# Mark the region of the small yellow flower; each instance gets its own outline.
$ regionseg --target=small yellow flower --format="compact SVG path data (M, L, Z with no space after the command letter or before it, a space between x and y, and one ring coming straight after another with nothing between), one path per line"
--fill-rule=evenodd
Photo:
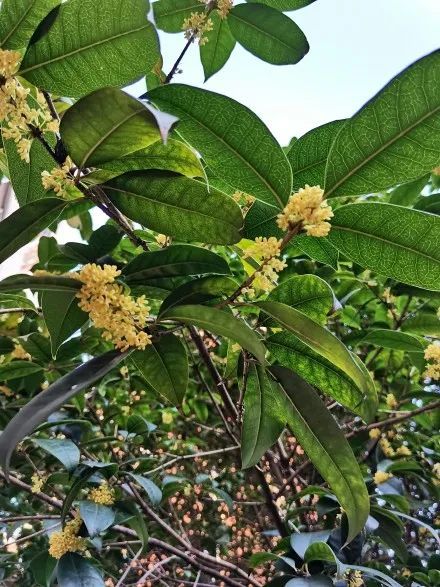
M437 167L432 170L432 174L438 176L440 176L440 166Z
M114 504L115 500L115 492L113 488L109 486L105 481L97 488L91 489L88 495L88 499L93 502L98 504L103 505L109 506Z
M380 438L381 436L381 432L379 428L374 428L369 431L369 436L370 438L375 440Z
M199 40L199 45L204 45L209 40L204 36L206 32L210 32L213 28L213 24L212 20L208 17L206 13L196 13L191 13L190 17L186 18L185 19L182 26L182 30L185 31L185 38L189 39L193 36Z
M440 463L435 463L433 466L432 471L435 476L439 479L440 479Z
M42 183L45 190L52 190L60 197L67 199L71 196L69 191L74 185L74 181L71 175L71 170L74 166L73 162L68 156L62 166L62 167L53 168L51 172L43 171L41 175Z
M21 59L21 55L18 51L0 50L0 76L5 78L9 78L13 76L17 72Z
M77 536L78 533L83 522L77 513L75 518L67 523L64 529L60 531L52 533L49 539L49 554L56 559L60 559L65 554L69 552L78 552L86 550L86 539Z
M19 344L15 344L13 351L11 352L11 356L13 359L26 360L31 360L32 358L30 354L26 352L24 348Z
M123 286L116 282L116 278L120 275L120 271L114 266L108 265L101 267L95 264L86 264L78 274L71 275L83 283L78 295L80 308L88 313L95 326L103 330L103 338L111 342L121 351L125 351L133 347L144 349L151 341L151 336L142 330L146 327L150 308L147 304L144 295L135 299L124 293Z
M284 260L280 259L282 241L272 237L268 238L264 237L257 237L253 243L248 247L244 253L244 258L251 257L256 257L262 261L260 268L255 273L252 288L246 288L241 291L251 297L255 296L255 290L259 290L268 293L275 287L278 281L278 273L282 271L287 265Z
M37 493L41 492L44 485L47 479L45 476L41 476L37 473L34 473L31 478L32 484L31 489L32 493Z
M411 576L411 572L408 568L404 568L403 570L402 568L401 575L403 577L407 577Z
M283 230L289 230L298 225L310 236L320 237L327 236L331 228L329 221L333 217L333 213L331 208L323 197L324 191L318 186L311 187L308 185L291 195L287 204L282 213L277 216L277 224Z
M233 0L217 0L217 10L221 18L221 19L225 19L232 8L233 4Z
M394 295L391 294L391 291L389 287L383 290L382 297L384 301L388 304L392 304L394 303L396 299Z
M345 575L348 582L348 586L351 587L361 587L364 585L364 581L363 581L361 572L360 571L356 571L348 570Z
M424 356L427 361L433 361L433 364L428 364L424 375L434 380L440 380L440 342L436 341L436 342L430 344L425 350Z
M389 409L393 410L397 408L398 407L398 403L394 395L395 394L389 393L386 397L386 404Z
M382 439L378 442L385 456L391 457L395 456L395 452L387 438L380 438Z
M172 413L169 412L169 411L166 411L162 412L162 422L167 425L171 424L172 423L174 419Z
M156 235L155 239L158 245L165 247L168 243L168 238L166 235L162 234L157 234L159 235Z
M397 456L411 456L412 454L411 450L405 445L401 445L403 446L398 447L395 452Z
M380 485L388 480L394 476L390 473L389 473L382 471L377 471L374 476L374 482L376 485Z

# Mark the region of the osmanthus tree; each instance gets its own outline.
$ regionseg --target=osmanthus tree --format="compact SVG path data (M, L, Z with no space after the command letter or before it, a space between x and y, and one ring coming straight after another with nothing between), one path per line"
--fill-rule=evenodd
M226 96L174 82L187 50L198 42L206 78L225 65L237 42L259 58L277 65L297 63L309 50L305 35L286 13L310 4L310 0L264 0L234 5L230 0L157 0L152 7L153 25L147 0L3 0L0 15L0 117L2 121L2 170L13 186L20 208L0 223L0 263L38 236L38 262L29 274L12 275L0 282L1 480L1 580L4 585L42 586L209 585L294 587L304 585L439 585L440 567L437 507L439 483L440 268L440 51L427 55L397 75L352 118L327 123L282 148L252 110ZM169 74L164 73L156 28L171 33L185 32L181 54ZM65 219L80 231L81 241L60 245L49 232ZM145 76L148 92L138 99L119 89ZM107 223L93 230L97 207L108 217Z

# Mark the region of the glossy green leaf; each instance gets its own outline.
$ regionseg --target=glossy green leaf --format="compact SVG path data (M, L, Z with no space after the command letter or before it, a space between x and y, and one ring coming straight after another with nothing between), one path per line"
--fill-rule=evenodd
M102 187L111 200L127 217L155 231L184 240L196 240L207 243L222 244L232 244L240 241L240 231L243 221L240 208L233 199L214 189L208 190L203 183L189 178L163 173L133 172L117 177Z
M13 291L19 291L25 289L30 289L34 291L74 292L76 292L81 288L81 284L78 280L61 276L36 276L24 274L17 274L0 281L0 292Z
M201 5L199 0L160 0L153 3L153 10L155 22L158 28L159 29L169 33L181 33L184 20L190 17L192 13L202 13L206 8L202 5Z
M4 363L0 364L0 381L4 381L3 382L22 378L33 374L38 373L43 371L43 367L37 364L30 361L24 360L15 360L8 363Z
M408 352L420 352L424 350L424 345L415 337L402 332L384 329L376 329L367 333L366 336L359 341L358 345L369 344L384 348L388 348L396 350L400 350Z
M440 193L431 194L431 195L427 197L423 196L415 202L413 208L419 210L433 214L440 215Z
M417 334L423 336L440 336L440 321L436 313L420 312L415 315L410 317L403 322L401 329L406 332Z
M166 297L160 308L160 312L164 312L168 308L178 305L191 304L199 304L219 298L230 295L236 291L239 286L238 282L227 276L223 275L210 275L186 282L172 291L170 295Z
M271 64L282 65L298 63L309 51L309 45L303 32L291 19L274 8L256 2L249 4L242 4L234 6L227 16L227 20L232 34L243 47L259 58Z
M111 526L115 520L115 510L104 505L85 500L79 502L78 506L81 518L86 526L89 536L93 537L99 534Z
M307 549L304 556L304 561L308 563L312 561L324 561L328 562L332 564L337 564L338 562L335 554L328 544L324 542L319 541L311 544Z
M235 46L236 42L230 31L227 19L221 18L218 12L212 12L209 17L213 24L213 29L205 33L204 36L208 41L204 44L200 46L200 56L204 71L206 81L223 67L228 60Z
M157 61L159 53L157 35L153 26L147 19L149 4L146 0L131 0L130 10L121 11L120 0L106 0L104 13L101 5L93 0L70 0L61 5L56 19L46 34L34 44L30 46L22 62L19 74L38 87L63 96L79 97L106 86L124 86L142 77Z
M28 204L14 212L0 223L0 264L14 253L33 239L43 230L56 220L62 210L65 206L66 202L57 198L45 198Z
M331 287L323 280L319 277L314 275L303 275L299 276L294 276L283 281L269 293L268 300L283 303L302 312L318 323L325 324L327 315L333 307L333 293Z
M423 176L413 181L405 183L399 186L392 191L390 196L389 203L398 205L411 207L419 197L423 189L429 181L429 175L427 176Z
M327 197L355 195L381 191L394 185L412 180L424 175L434 168L440 160L440 51L437 50L414 63L396 77L361 109L352 119L348 120L337 136L329 155L325 182Z
M72 470L79 464L80 458L80 450L70 439L60 439L38 439L34 440L34 444L38 446L53 456L59 461L60 461L67 470Z
M285 392L287 422L298 441L323 477L328 483L346 513L349 523L349 530L347 542L351 541L362 531L369 514L369 497L359 466L347 441L332 415L325 407L313 388L289 370L282 367L271 367L271 371L278 381Z
M273 358L283 366L289 368L326 395L331 397L354 413L358 414L367 422L371 421L375 414L377 405L377 398L372 388L366 397L345 372L323 357L290 333L282 332L271 335L267 341L267 347Z
M32 559L29 566L36 584L42 587L50 587L52 583L54 571L57 564L57 561L46 552L42 551Z
M77 292L61 292L45 291L41 297L41 306L43 315L51 340L52 355L56 357L58 349L64 341L65 341L84 325L89 319L88 314L81 310L78 305Z
M71 157L80 168L99 165L125 156L156 143L161 137L165 139L172 125L176 122L176 118L159 112L116 88L109 87L97 90L76 102L63 116L60 129L62 140Z
M436 291L440 291L440 218L433 215L390 204L376 203L361 203L341 207L337 209L331 222L332 227L328 239L338 250L352 260L369 269L407 284Z
M159 505L162 500L162 492L158 486L152 481L146 477L130 473L130 476L140 485L147 495L151 503L156 506Z
M244 221L243 236L248 239L253 240L259 236L266 236L267 238L274 236L281 239L284 235L283 231L279 228L276 221L279 213L280 212L278 208L260 201L256 201L246 215Z
M210 250L190 245L174 245L158 251L142 253L125 266L122 273L124 280L130 285L144 285L151 279L165 278L182 276L201 275L208 273L217 273L222 274L231 273L227 261Z
M244 400L244 408L241 443L242 467L247 468L257 464L267 450L276 442L285 426L286 416L283 410L283 399L282 392L277 384L262 366L250 363L247 376Z
M316 0L258 0L259 3L264 4L271 7L281 11L291 11L299 9L304 7L314 2ZM250 2L254 0L252 0L245 0Z
M292 241L295 247L297 247L312 259L325 264L337 270L338 266L339 254L338 250L334 247L326 237L311 237L305 234L300 234Z
M10 353L14 348L14 344L11 338L4 336L0 335L0 355L2 355Z
M27 45L39 23L43 20L50 11L59 4L61 0L3 0L1 5L0 20L0 46L2 49L13 50L25 48Z
M168 334L159 338L143 350L136 351L132 354L130 359L135 366L141 377L146 380L150 387L163 397L174 405L180 406L183 400L188 384L188 374L189 370L187 354L185 348L179 338L172 334Z
M311 186L324 186L325 172L329 152L337 134L340 130L346 121L344 120L337 120L318 127L310 131L295 141L288 153L287 157L291 165L293 174L293 192L303 187L307 184Z
M70 399L88 387L101 378L126 358L127 354L119 351L110 351L102 355L94 358L78 367L52 384L42 393L36 395L10 421L0 436L0 464L7 476L9 472L9 464L12 453L17 445L40 424L46 420L48 416L54 412Z
M182 142L170 139L165 145L161 140L144 149L134 152L124 157L105 163L100 166L103 171L93 173L93 177L100 174L105 176L104 182L111 178L129 171L147 170L151 169L168 171L172 171L191 178L198 177L204 177L204 170L200 160L196 153L189 147Z
M205 329L210 332L230 339L236 342L255 356L261 363L265 363L265 356L266 350L258 335L241 320L229 313L219 309L197 305L184 305L171 308L162 314L162 320L173 320Z
M59 587L77 587L81 586L94 587L104 587L104 582L100 573L97 568L93 566L91 562L76 553L66 553L59 561L57 567L57 583Z
M4 293L0 293L0 308L5 309L17 309L19 308L37 313L38 313L36 308L33 302L28 298L23 295L10 294Z
M262 301L255 304L275 320L281 326L296 336L305 344L314 351L332 363L339 369L345 372L353 381L366 397L371 393L370 390L373 384L370 378L367 378L343 343L330 332L311 319L303 313L280 302L268 301Z
M374 534L379 537L382 542L387 546L392 549L403 563L406 563L408 556L407 548L402 539L402 537L404 530L404 526L400 520L393 514L384 508L372 504L371 512L371 516L379 523L379 527L375 530Z
M30 162L29 164L22 160L18 154L15 142L10 139L4 142L4 147L7 157L9 172L9 177L16 197L21 207L32 201L54 196L54 192L44 190L41 180L41 173L46 170L50 172L56 165L53 159L38 140L33 140L30 152Z
M282 209L291 193L291 170L284 152L268 129L258 117L245 106L225 96L204 90L179 84L173 84L157 88L149 93L151 100L165 111L179 117L178 131L202 156L214 173L236 189L251 194L258 199L271 203Z

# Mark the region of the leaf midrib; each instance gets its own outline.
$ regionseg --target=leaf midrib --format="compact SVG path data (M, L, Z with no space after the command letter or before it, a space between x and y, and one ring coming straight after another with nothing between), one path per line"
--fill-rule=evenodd
M230 12L229 18L234 18L240 21L246 25L251 27L263 34L265 36L279 44L284 45L287 49L291 50L294 48L283 41L278 37L273 35L261 28L260 28L250 21L246 20L239 16L237 16L234 12Z
M150 27L151 23L147 22L146 24L131 30L120 33L81 47L59 56L55 57L44 62L41 62L25 69L20 70L16 75L23 75L32 71L52 64L82 52L87 51L103 44L114 41L116 39L133 34Z
M436 114L440 109L440 105L419 118L412 124L386 142L378 149L372 153L365 159L356 166L336 183L332 187L329 191L326 191L325 196L328 197L351 177L386 149L408 134L427 119ZM336 142L339 137L337 137L332 145L328 160L326 172L326 178L327 174L328 164L331 159L332 152L336 147ZM355 122L358 120L354 119L349 121L347 128ZM341 132L345 128L342 127Z
M28 15L32 9L36 2L36 0L33 0L25 11L22 16L13 27L3 40L0 41L0 46L3 46L17 30Z

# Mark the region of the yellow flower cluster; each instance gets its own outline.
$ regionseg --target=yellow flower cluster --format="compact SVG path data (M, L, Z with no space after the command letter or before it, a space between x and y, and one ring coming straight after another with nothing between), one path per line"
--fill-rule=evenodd
M377 471L374 476L374 482L376 485L380 485L388 480L394 476L390 473L382 471Z
M0 393L1 393L7 397L11 397L13 394L12 390L8 387L4 385L0 386Z
M151 337L142 330L146 325L150 308L147 304L144 295L135 299L124 293L123 286L114 281L121 273L115 266L107 265L101 267L95 264L86 264L78 274L73 274L83 285L77 296L80 300L79 307L88 313L95 326L104 330L103 337L106 341L111 341L119 350L124 351L131 347L136 347L143 350L151 341Z
M15 344L13 351L11 353L11 358L15 359L24 360L30 360L32 359L31 355L27 352L25 350L20 344Z
M278 273L282 271L287 265L284 260L280 259L282 241L272 237L268 238L264 237L257 237L255 240L244 253L244 258L251 257L256 257L262 260L261 266L255 274L252 288L244 288L243 293L247 294L252 298L255 294L255 290L260 290L266 293L270 292L276 285L278 281Z
M221 19L225 19L228 15L233 5L233 0L217 0L217 10L219 14Z
M115 500L115 493L114 489L109 486L105 481L97 488L91 489L88 495L88 499L92 501L97 504L110 506L114 504Z
M392 304L394 303L396 299L394 295L391 294L391 291L389 287L383 289L382 298L387 304Z
M440 479L440 463L435 463L433 466L432 471L435 476L439 479Z
M71 175L71 171L74 166L73 162L68 156L62 166L62 167L53 168L51 172L43 171L41 175L42 183L45 190L53 190L59 197L68 199L70 195L69 191L74 185L74 181Z
M428 364L425 372L425 376L435 380L440 380L440 342L434 342L428 346L425 350L424 356L427 361L433 361L433 364Z
M403 446L398 447L395 452L397 456L411 456L412 454L411 450L405 445L401 445Z
M40 493L46 481L46 477L38 475L36 472L35 474L33 474L31 478L32 484L31 489L32 493Z
M185 32L185 38L189 40L193 37L199 39L199 45L202 46L208 42L208 38L203 35L213 29L213 24L212 20L208 17L206 13L191 13L190 17L186 18L183 23L182 28Z
M393 457L395 456L395 452L388 439L384 437L379 441L379 445L383 452L385 456L389 457Z
M0 121L2 125L2 132L3 138L13 140L16 144L18 153L21 159L29 163L30 159L30 150L33 137L32 128L37 128L41 131L58 132L59 128L58 121L54 120L48 108L44 95L36 89L36 96L31 95L30 90L22 86L14 76L18 69L21 56L19 52L14 51L0 50ZM32 99L35 103L33 108L29 105Z
M395 394L389 393L386 397L386 404L389 409L393 410L397 408L398 407L398 403L394 395Z
M157 244L163 247L167 246L168 242L168 238L166 235L162 234L157 234L155 238Z
M82 524L82 521L78 513L74 519L68 522L63 530L52 533L49 539L49 554L54 558L59 559L68 552L73 552L84 551L86 547L86 541L83 537L78 537L78 533Z
M374 428L369 431L369 435L370 439L378 440L381 436L381 432L379 428Z
M331 208L323 197L324 191L318 186L311 187L307 184L306 186L290 196L289 201L283 211L278 215L277 222L278 226L283 230L290 230L295 226L300 224L302 229L310 236L318 237L327 236L332 226L327 222L334 216Z
M354 571L350 570L346 572L345 576L347 580L348 584L348 587L361 587L364 585L364 581L363 581L361 572L359 571Z

